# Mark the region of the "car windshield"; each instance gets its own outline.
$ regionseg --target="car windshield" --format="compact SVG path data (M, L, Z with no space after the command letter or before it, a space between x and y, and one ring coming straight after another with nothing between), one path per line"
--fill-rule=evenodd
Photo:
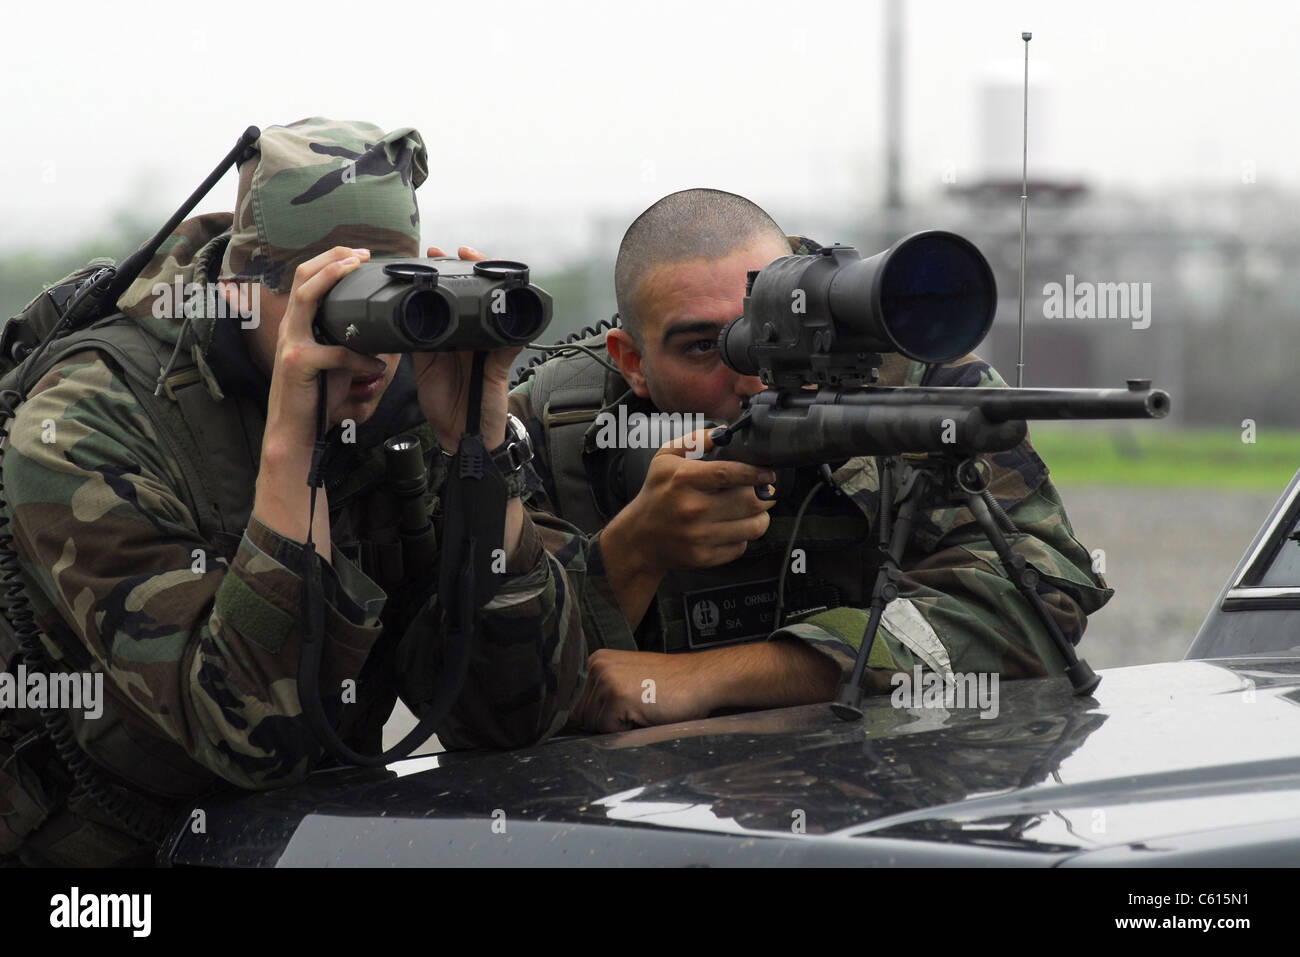
M1300 653L1300 474L1297 474L1264 523L1259 534L1206 619L1186 657L1192 658L1230 657L1248 655L1294 655Z
M1255 584L1261 587L1300 587L1300 519L1293 515L1284 528L1284 534L1273 544L1271 556Z

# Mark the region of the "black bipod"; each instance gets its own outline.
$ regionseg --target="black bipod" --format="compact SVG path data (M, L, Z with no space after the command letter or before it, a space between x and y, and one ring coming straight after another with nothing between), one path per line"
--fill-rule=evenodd
M881 553L878 571L872 591L869 618L851 676L840 688L831 707L835 714L843 720L860 720L862 716L861 704L863 696L862 681L875 637L887 605L897 597L899 580L902 574L901 561L911 534L918 502L926 496L933 478L928 468L912 466L900 457L877 458L879 481L879 505L877 517L878 549Z
M1010 580L1031 605L1066 662L1065 674L1070 679L1075 695L1088 696L1099 686L1100 678L1087 663L1078 657L1072 644L1066 639L1037 590L1040 577L1038 571L1028 564L1023 556L1013 552L1003 532L1019 534L1018 528L997 502L989 489L990 476L983 458L970 458L959 464L955 470L955 480L967 506L992 544Z
M902 559L911 535L917 509L929 496L951 504L965 504L989 539L1015 588L1028 600L1067 663L1065 671L1077 695L1090 695L1101 681L1085 660L1079 659L1070 642L1065 638L1037 591L1039 573L1011 548L1003 532L1019 535L1019 531L989 491L990 477L987 464L980 456L959 461L934 456L914 459L901 457L877 459L880 489L877 523L881 561L873 589L869 618L851 676L840 688L831 708L843 721L862 719L862 681L875 637L887 605L898 596Z

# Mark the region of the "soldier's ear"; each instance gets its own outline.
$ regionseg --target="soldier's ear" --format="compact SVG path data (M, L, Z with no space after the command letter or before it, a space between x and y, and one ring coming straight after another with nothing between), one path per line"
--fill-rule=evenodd
M622 328L614 328L609 331L606 338L606 347L609 354L617 365L629 387L641 398L647 398L649 394L643 370L641 350L633 336Z
M245 334L250 357L258 368L269 377L272 373L277 345L279 327L287 307L289 294L271 292L269 288L256 283L221 280L219 286L220 292L227 304L227 313Z
M263 302L269 291L259 283L226 279L220 279L218 285L219 292L226 304L224 315L236 317L242 320L244 328L254 328L255 323L259 322Z

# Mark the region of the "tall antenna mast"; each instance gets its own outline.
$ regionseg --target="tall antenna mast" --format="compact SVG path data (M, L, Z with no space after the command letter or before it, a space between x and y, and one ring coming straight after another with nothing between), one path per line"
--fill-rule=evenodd
M1016 387L1023 387L1024 359L1025 299L1027 208L1027 109L1028 87L1028 45L1032 37L1032 32L1022 32L1021 37L1025 44L1023 100L1022 157L1022 190L1020 212L1020 265L1019 288L1019 346L1017 368Z

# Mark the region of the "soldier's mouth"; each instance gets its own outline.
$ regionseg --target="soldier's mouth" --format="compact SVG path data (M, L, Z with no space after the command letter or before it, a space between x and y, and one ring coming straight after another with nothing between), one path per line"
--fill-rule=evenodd
M380 374L375 376L355 377L351 380L349 390L349 398L356 399L364 399L371 398L381 390L384 382L384 376Z

